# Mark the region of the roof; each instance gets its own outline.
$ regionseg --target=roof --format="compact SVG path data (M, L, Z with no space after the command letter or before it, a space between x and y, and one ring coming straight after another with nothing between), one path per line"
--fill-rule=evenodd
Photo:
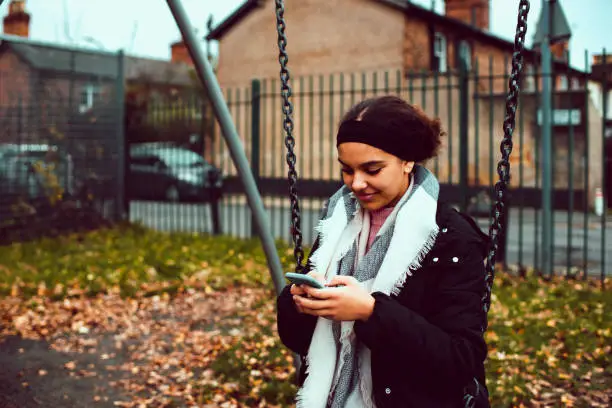
M434 11L412 3L411 0L371 0L418 18L432 22L437 25L445 28L467 38L474 38L504 51L511 53L514 51L514 41L509 41L492 33L466 23L461 20L444 15L439 14ZM207 40L219 40L233 27L238 24L253 11L261 7L266 0L244 0L246 1L227 18L216 26L206 37ZM539 52L525 48L524 55L532 60L539 59ZM567 64L555 60L554 64L568 72ZM571 73L584 75L584 72L570 67L569 70ZM555 13L565 17L562 13Z
M207 35L206 39L210 40L211 39L217 40L221 38L224 34L237 24L252 11L263 6L264 0L246 0L243 4L218 25Z
M178 63L173 63L169 61L141 58L128 56L126 59L125 74L127 79L132 81L145 80L149 83L168 84L183 86L192 86L194 83L191 74L192 68L186 64Z
M117 78L119 67L119 53L115 53L84 48L39 42L15 36L5 35L0 35L0 51L7 46L11 49L28 64L37 70L62 73L74 73L83 76L92 76L113 79ZM128 56L124 56L124 71L127 80L137 80L144 77L149 83L160 83L186 86L192 84L190 73L191 69L188 65L161 60Z
M561 41L565 41L570 39L572 34L569 24L562 7L559 1L551 1L551 13L550 36L553 43ZM534 46L537 46L543 42L545 29L544 24L544 13L542 12L538 21L533 39Z
M450 29L474 36L478 36L487 41L508 49L513 49L514 43L508 41L481 29L470 25L460 20L436 13L435 11L414 4L409 0L372 0L394 9L408 13L418 18L427 19L441 25L444 25ZM253 11L261 7L265 0L246 0L242 5L223 21L218 24L207 36L206 39L211 40L219 40L234 26L241 22L245 17Z

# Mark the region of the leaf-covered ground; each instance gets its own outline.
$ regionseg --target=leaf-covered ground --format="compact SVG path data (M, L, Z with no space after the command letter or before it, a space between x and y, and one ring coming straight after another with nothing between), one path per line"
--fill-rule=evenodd
M295 390L292 356L276 336L274 295L264 255L257 242L186 234L163 234L130 225L91 233L0 248L0 386L0 406L17 407L41 406L100 407L291 406ZM520 279L500 273L496 279L487 340L489 344L488 381L493 406L551 406L608 407L612 402L612 313L612 292L592 282L557 279L549 282L535 277ZM279 254L287 270L291 269L292 252L279 242Z

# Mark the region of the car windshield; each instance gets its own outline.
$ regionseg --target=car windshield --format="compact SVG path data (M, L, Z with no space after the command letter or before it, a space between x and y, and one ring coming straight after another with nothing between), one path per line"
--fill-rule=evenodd
M204 160L201 156L194 152L189 150L173 149L163 149L158 152L159 156L163 159L166 164L171 167L190 167L201 166L205 164Z

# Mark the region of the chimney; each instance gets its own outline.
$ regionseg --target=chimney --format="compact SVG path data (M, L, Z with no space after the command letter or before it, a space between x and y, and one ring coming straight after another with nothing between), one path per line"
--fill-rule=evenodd
M446 16L452 18L460 20L469 25L482 30L488 31L490 26L489 22L490 14L490 7L489 0L445 0L445 12Z
M612 83L612 55L606 54L605 57L605 64L604 61L604 54L594 54L591 68L592 78L597 79L602 81L605 76L608 84Z
M174 63L182 63L190 65L194 65L190 55L184 41L180 40L171 45L171 61Z
M593 60L592 65L603 65L604 63L604 55L602 54L594 54L593 56ZM605 54L606 65L612 64L612 54Z
M551 52L554 59L559 61L568 62L569 42L566 40L562 40L555 43L550 46Z
M29 32L30 14L25 11L25 0L11 0L9 7L9 12L5 17L3 21L3 32L6 34L19 36L29 38Z

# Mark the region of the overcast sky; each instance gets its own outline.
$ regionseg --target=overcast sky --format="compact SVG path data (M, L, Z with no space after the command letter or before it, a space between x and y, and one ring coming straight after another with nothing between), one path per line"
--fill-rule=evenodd
M27 0L26 7L32 16L31 27L31 38L38 40L65 43L72 43L115 51L122 48L131 54L166 59L170 57L169 44L178 39L180 34L165 1L157 0ZM587 49L591 53L600 53L603 48L612 49L612 37L609 33L612 20L612 0L560 0L574 33L571 41L572 65L584 69L584 54ZM211 13L216 23L221 21L243 3L243 0L182 0L193 25L204 35L208 17ZM491 0L491 29L494 34L512 41L515 31L518 0ZM528 45L530 43L541 8L541 0L532 0L529 22ZM10 0L5 0L0 9L0 15L6 15ZM418 4L431 8L432 0L413 0ZM437 10L443 12L443 0L436 0ZM294 0L287 0L289 9ZM87 38L92 39L88 45Z

